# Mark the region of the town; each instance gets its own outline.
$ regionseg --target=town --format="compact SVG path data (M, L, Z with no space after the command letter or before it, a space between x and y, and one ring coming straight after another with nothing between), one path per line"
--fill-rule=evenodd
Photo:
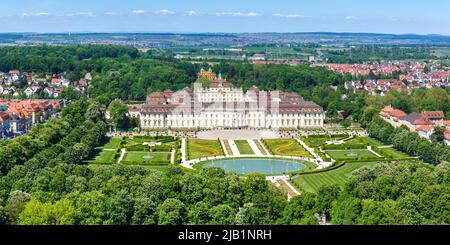
M445 116L444 112L440 111L424 111L420 113L414 112L407 114L401 110L392 108L391 106L387 106L380 111L380 116L388 122L395 127L406 126L409 130L413 132L417 132L420 137L430 140L435 131L435 127L442 127L444 140L446 144L450 145L450 120L445 120Z
M436 63L415 62L407 61L386 61L388 62L357 64L312 64L313 67L324 67L343 75L347 74L353 76L356 80L350 80L345 82L345 89L352 92L365 91L373 95L378 94L383 95L391 90L404 90L410 92L415 89L421 88L426 89L437 87L441 88L450 87L450 71L448 67L443 67Z
M66 104L66 100L4 100L0 98L0 139L9 138L13 138L25 134L34 126L45 122L51 118L59 118L61 110Z
M42 242L56 241L60 244L81 239L91 243L118 243L140 244L136 238L142 233L144 240L157 243L198 242L242 242L248 240L288 244L288 237L296 243L327 244L371 241L377 243L391 241L395 232L404 244L422 235L430 244L439 232L448 240L446 225L450 224L450 28L450 2L398 1L295 1L252 0L166 1L72 1L12 0L0 2L0 98L0 224L13 240L30 244L48 230L50 236ZM73 232L66 228L60 231L49 226L86 226ZM421 229L426 225L442 225L438 228ZM154 226L175 226L168 230ZM100 234L90 233L93 225Z
M82 78L76 81L69 81L64 74L56 75L39 75L27 72L22 72L18 70L12 70L5 73L0 71L0 96L10 98L58 98L62 91L66 88L71 87L80 92L85 92L89 83L92 79L92 75L88 73Z

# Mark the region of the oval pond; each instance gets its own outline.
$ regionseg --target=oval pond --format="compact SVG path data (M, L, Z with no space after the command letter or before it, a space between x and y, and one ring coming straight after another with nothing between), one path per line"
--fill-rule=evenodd
M304 164L295 161L278 159L232 159L228 160L221 160L213 161L203 164L203 167L219 167L223 169L228 173L231 172L235 172L239 174L259 173L267 175L278 175L285 174L302 170L306 168Z

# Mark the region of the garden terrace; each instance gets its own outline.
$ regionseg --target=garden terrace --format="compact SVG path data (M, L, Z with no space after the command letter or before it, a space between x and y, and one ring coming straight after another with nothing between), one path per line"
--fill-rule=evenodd
M266 139L268 140L264 140L264 143L269 150L273 155L292 156L311 158L312 158L311 154L294 139Z
M360 168L365 167L369 167L373 166L377 164L377 162L349 162L340 167L336 169L324 172L317 173L311 174L307 174L299 175L292 177L291 182L295 187L301 190L308 192L316 192L323 186L336 184L342 188L344 184L350 177L352 172Z
M263 155L269 155L269 154L261 144L260 141L255 139L254 142L261 153Z
M245 155L251 155L255 154L248 142L247 140L235 140L235 143L240 153L240 154Z
M221 145L219 140L211 140L193 139L189 139L187 143L187 152L188 158L189 160L207 157L218 156L223 155L223 153Z

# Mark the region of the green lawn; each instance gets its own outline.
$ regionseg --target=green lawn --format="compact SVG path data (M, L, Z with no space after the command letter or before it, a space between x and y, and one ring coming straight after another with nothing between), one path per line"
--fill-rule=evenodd
M126 162L165 162L169 163L170 161L170 153L161 153L141 152L127 152L124 157L123 161Z
M267 139L269 140L264 140L266 147L268 147L272 154L276 155L291 156L306 157L310 158L312 157L309 152L305 149L294 139Z
M109 138L106 142L102 147L102 148L107 149L118 149L120 145L121 139L122 138Z
M298 186L303 190L307 192L317 192L320 187L326 185L331 185L336 184L342 187L349 178L352 172L355 170L365 166L374 166L378 162L350 162L341 167L337 169L326 172L314 174L299 175L295 177L293 177L292 182Z
M369 137L360 137L361 141L366 143L370 146L383 146L384 144L384 143L376 139Z
M98 164L106 164L111 163L111 165L114 161L114 157L116 153L115 151L107 150L105 150L101 148L95 148L91 154L90 158L87 160L91 163Z
M236 140L235 142L237 146L240 153L240 154L247 155L253 155L254 153L254 152L248 143L247 140Z
M188 150L188 159L194 159L206 157L217 156L223 155L222 150L222 148L219 140L209 140L193 139L189 139L187 144Z
M379 149L374 149L376 152L382 155L387 158L394 159L400 159L407 158L411 157L407 154L397 150L393 148L383 148Z
M326 153L336 160L356 160L366 158L378 158L378 157L368 150L364 149L356 149L354 150L331 150L325 151Z

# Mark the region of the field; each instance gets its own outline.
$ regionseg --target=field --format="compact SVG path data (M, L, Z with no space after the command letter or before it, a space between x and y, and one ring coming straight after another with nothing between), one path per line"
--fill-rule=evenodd
M331 185L336 184L342 187L349 178L352 172L355 170L365 166L374 166L378 162L350 162L341 167L337 169L322 173L301 175L294 177L292 181L296 186L300 186L304 191L309 192L317 192L320 187L326 185Z
M169 164L170 162L170 153L160 153L140 152L127 152L122 162L121 163L125 164L146 165L160 165Z
M106 139L103 145L95 148L88 159L88 162L94 164L111 164L115 162L114 159L116 155L116 150L119 148L121 140L120 138L109 138L107 139Z
M410 158L408 155L388 146L383 146L383 143L375 139L368 137L357 137L346 140L344 145L326 145L326 141L332 140L331 136L314 136L309 138L303 137L302 140L308 145L317 149L318 147L331 148L331 149L325 151L328 155L337 161L344 161L348 162L339 168L325 172L313 173L295 176L293 178L293 183L302 190L310 192L315 192L323 185L337 184L341 186L346 182L353 171L364 166L372 166L377 163L373 161L380 161ZM379 157L367 149L362 149L368 146L372 146L373 150L383 157ZM349 138L344 136L334 136L333 140L341 140L347 138ZM361 147L361 149L348 149L355 146L357 147ZM338 148L341 147L350 147L348 148L338 149L334 150L333 148ZM357 162L354 160L362 160L365 162Z
M236 140L235 142L237 146L240 153L241 154L246 155L250 155L254 154L254 152L246 140Z
M103 145L103 148L106 149L118 149L120 145L121 139L122 138L109 138L105 145Z
M90 161L93 163L100 163L104 164L109 163L113 163L116 152L114 151L107 150L95 149L93 154L94 156L94 158Z
M398 159L409 158L410 156L405 153L399 151L393 148L382 148L378 149L375 149L376 152L384 156L385 157L393 159Z
M357 149L353 150L331 150L325 151L326 153L336 160L355 160L367 158L378 158L378 156L377 156L368 150L364 149Z
M264 140L264 142L266 146L270 150L272 154L276 155L291 156L306 157L310 158L312 157L309 152L300 145L296 140L292 139L271 139L269 140Z
M194 159L206 157L217 156L223 155L222 150L221 143L217 140L209 140L193 139L189 139L187 144L188 150L188 159Z

